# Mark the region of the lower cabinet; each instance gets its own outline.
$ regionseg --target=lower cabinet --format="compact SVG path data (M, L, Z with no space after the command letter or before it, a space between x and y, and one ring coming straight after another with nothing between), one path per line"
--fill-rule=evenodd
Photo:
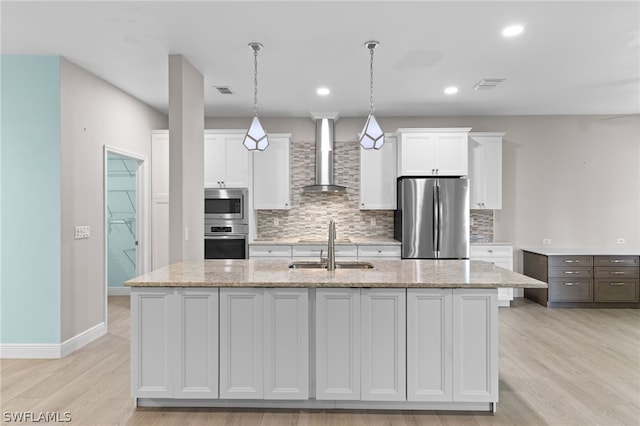
M131 390L133 398L218 398L218 289L179 289L137 288L131 291Z
M131 292L131 390L133 398L182 399L202 400L213 399L309 400L309 382L315 382L315 399L332 401L498 402L498 324L497 291L493 289L468 289L318 288L310 292L316 303L309 304L310 290L304 288L134 288Z
M220 397L227 399L308 399L309 354L308 345L308 289L295 289L221 288L220 293Z
M498 340L497 290L477 289L316 289L316 399L321 400L403 401L437 402L496 402L498 398Z

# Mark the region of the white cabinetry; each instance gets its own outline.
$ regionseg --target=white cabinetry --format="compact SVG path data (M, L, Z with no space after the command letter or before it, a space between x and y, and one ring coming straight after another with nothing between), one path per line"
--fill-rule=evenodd
M263 290L252 288L223 288L220 292L220 397L227 399L263 399L263 344L262 340L263 332Z
M377 259L375 258L384 259L401 259L401 245L358 245L358 259Z
M470 259L484 261L509 270L513 270L513 247L510 245L479 245L473 244L470 248ZM498 306L503 307L508 307L514 296L513 288L498 288Z
M316 244L311 245L305 244L301 244L292 246L292 258L307 258L315 260L320 260L320 256L326 257L328 252L328 246ZM335 258L356 258L358 253L356 244L335 244Z
M397 165L397 176L463 176L468 174L468 135L470 128L461 128L443 129L439 128L427 129L414 129L404 128L397 131L398 142Z
M264 298L264 379L264 399L299 399L306 400L309 396L309 361L308 322L308 289L265 289Z
M502 209L502 140L505 133L478 133L474 132L469 134L469 168L470 190L470 209Z
M242 130L205 130L204 137L204 188L244 188L249 187L249 176L250 154L242 143L246 131Z
M316 400L360 400L360 289L333 289L317 288L316 293Z
M407 289L407 401L453 401L452 338L452 300L453 294L451 289Z
M218 298L219 292L217 288L212 289L200 288L190 289L184 288L176 290L175 296L175 314L176 334L174 338L175 343L175 389L174 398L218 398Z
M290 209L290 134L269 134L269 147L264 151L259 151L253 152L253 205L255 210L264 209Z
M308 345L308 289L292 289L222 288L220 292L220 397L230 399L308 399L309 352Z
M397 165L396 152L396 146L397 144L395 135L385 135L385 142L380 150L368 150L360 149L360 210L395 210L397 202L396 197L396 179L397 175L396 170Z
M249 258L270 257L278 257L291 258L292 254L292 245L249 245Z
M132 396L136 398L186 398L209 399L218 397L218 289L134 288L131 292L131 363L132 379L131 388Z
M361 400L368 401L406 401L406 289L362 289L360 294L361 306Z
M497 292L490 290L456 289L453 293L453 372L454 370L453 393L454 401L479 402L494 402L498 400L498 333Z

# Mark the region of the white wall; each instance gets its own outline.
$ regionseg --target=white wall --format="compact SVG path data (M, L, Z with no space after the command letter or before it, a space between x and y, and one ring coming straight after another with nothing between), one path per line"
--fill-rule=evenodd
M640 248L640 115L612 118L608 116L504 116L482 117L381 117L378 121L387 133L402 127L472 127L473 131L506 131L503 149L503 209L495 213L495 240L512 242L516 251L514 268L521 271L521 247L539 247L543 238L551 238L551 247L615 247ZM309 118L260 118L267 132L292 132L294 142L315 139L315 123ZM336 141L356 140L356 135L362 127L366 118L341 118L335 123ZM245 128L251 120L249 116L244 119L207 118L205 128ZM626 238L626 243L623 247L616 244L616 238Z
M61 342L104 322L105 289L104 238L103 149L104 145L151 158L151 130L168 127L166 116L71 62L62 59L60 67L61 123ZM83 240L74 240L74 226L89 225L91 229L91 238Z

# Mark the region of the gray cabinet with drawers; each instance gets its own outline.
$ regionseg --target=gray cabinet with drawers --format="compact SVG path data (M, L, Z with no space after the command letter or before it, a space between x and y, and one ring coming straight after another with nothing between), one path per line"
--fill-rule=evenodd
M596 255L546 254L527 250L523 250L524 274L549 283L548 289L525 289L525 297L549 307L640 307L639 291L640 271L639 265L640 257L632 255Z

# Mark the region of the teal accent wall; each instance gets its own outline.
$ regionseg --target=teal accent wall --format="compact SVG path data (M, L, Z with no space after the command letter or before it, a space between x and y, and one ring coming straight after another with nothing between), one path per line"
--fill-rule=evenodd
M60 272L61 250L60 221L60 58L56 56L33 56L1 55L0 60L1 143L0 154L0 228L1 232L0 309L0 344L44 343L60 343Z

